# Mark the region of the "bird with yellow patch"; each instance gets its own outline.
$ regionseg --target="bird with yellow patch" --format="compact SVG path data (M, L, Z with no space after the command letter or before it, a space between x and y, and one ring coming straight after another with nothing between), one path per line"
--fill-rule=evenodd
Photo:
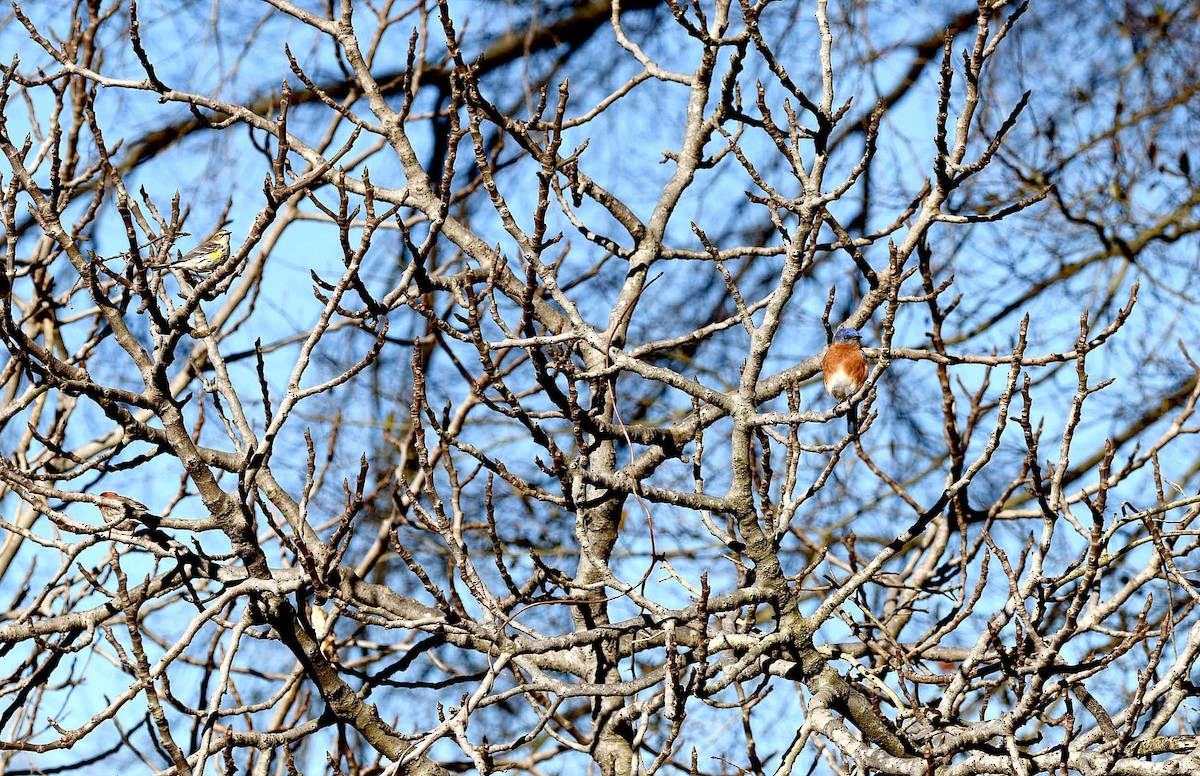
M219 230L210 238L177 259L146 265L152 268L162 268L179 269L197 273L208 273L223 265L228 259L231 254L230 247L231 232L227 230Z

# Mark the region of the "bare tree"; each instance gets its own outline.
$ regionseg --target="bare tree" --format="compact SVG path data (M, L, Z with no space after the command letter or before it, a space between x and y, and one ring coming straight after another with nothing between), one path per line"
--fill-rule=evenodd
M215 3L212 19L185 5L78 1L12 7L0 95L5 251L0 486L4 509L0 770L12 773L144 767L158 773L579 773L1173 774L1200 770L1192 672L1200 642L1195 583L1200 371L1192 356L1200 194L1192 176L1200 15L1194 4L923 4L544 0L538 3ZM866 385L845 403L821 393L822 348L841 325L862 330L872 366ZM215 268L170 266L222 228L234 235Z

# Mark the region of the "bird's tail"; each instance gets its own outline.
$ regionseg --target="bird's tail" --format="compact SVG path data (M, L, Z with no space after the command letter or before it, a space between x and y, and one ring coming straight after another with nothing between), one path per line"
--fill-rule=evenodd
M849 435L857 435L859 430L858 418L856 405L851 404L847 413L847 422Z

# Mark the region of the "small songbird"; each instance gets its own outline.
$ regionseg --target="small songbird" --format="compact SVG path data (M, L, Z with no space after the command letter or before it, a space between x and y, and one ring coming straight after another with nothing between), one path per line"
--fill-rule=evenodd
M177 542L160 529L162 518L158 515L153 513L144 504L111 491L107 491L100 494L103 498L121 503L119 507L99 505L100 511L106 523L111 527L121 531L129 531L135 535L148 537L162 547L169 549L174 553Z
M861 334L853 328L844 327L837 330L831 343L826 350L822 364L824 385L827 392L840 402L848 399L856 393L865 383L868 371L865 357L860 344ZM857 408L852 404L846 414L849 434L857 434L858 430Z
M119 502L120 506L98 505L105 522L113 529L132 532L134 536L148 538L157 545L162 553L177 560L175 568L163 577L162 584L171 584L176 576L191 595L194 604L203 612L200 596L191 582L191 578L203 575L216 579L219 574L219 565L201 552L193 551L168 535L159 528L162 518L151 512L144 504L111 491L100 493L101 498Z
M231 232L227 230L220 230L207 240L177 259L145 265L152 268L162 268L181 269L198 273L205 273L213 271L226 262L230 255L230 244Z
M100 494L101 497L112 501L120 502L121 506L98 505L105 522L109 524L116 524L128 519L133 519L142 522L140 518L145 515L149 515L149 508L139 502L111 491L107 491Z

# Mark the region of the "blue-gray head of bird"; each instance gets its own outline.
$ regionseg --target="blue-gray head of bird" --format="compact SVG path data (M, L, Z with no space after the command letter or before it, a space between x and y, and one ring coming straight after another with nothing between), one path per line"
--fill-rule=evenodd
M848 327L844 327L838 329L835 333L833 340L834 343L844 344L856 341L861 340L862 336L856 329Z

